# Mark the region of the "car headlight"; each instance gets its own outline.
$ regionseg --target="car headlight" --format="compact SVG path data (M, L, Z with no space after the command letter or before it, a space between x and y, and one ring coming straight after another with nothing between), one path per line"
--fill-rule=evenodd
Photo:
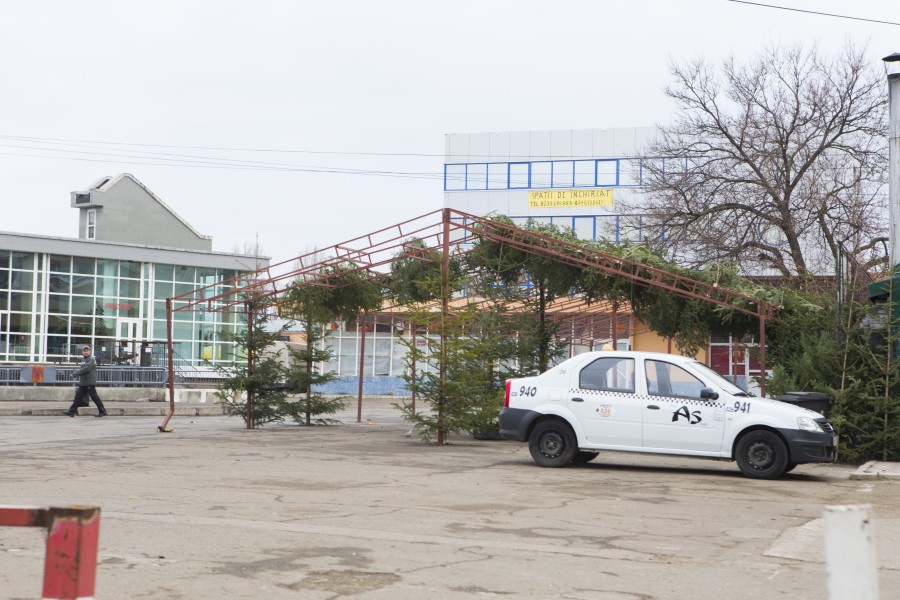
M818 432L824 432L820 425L813 419L808 417L798 417L797 421L799 430Z

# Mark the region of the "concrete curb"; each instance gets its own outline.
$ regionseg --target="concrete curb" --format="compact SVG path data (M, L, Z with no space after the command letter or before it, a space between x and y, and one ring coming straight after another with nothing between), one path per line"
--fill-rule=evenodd
M110 416L165 416L168 412L168 405L154 406L115 407L107 406L107 411ZM38 408L4 408L0 405L0 417L49 416L62 416L68 407L48 408L44 407ZM175 405L174 416L221 416L226 414L224 407L220 405L198 406L181 406ZM96 414L96 407L80 408L77 416L90 416Z
M0 417L47 417L62 416L72 402L68 396L65 400L47 399L40 401L0 401ZM104 399L104 403L110 416L165 416L169 409L169 402L152 401L108 400ZM224 405L217 402L175 401L174 416L223 416L228 414ZM370 396L363 399L364 411L367 418L373 410L380 418L386 412L393 416L397 411L393 407L393 403L402 403L409 398L385 396ZM346 398L345 419L357 413L357 400L353 398ZM97 408L93 405L79 409L79 415L96 415Z
M850 474L850 479L855 480L876 480L880 479L889 480L900 480L900 463L874 461L870 461L860 466L855 472Z

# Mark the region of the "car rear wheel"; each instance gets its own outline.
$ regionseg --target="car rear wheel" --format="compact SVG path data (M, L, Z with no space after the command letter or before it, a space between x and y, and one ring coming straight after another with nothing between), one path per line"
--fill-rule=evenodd
M571 428L566 422L554 419L540 422L534 427L529 438L529 449L534 460L539 465L545 467L563 467L572 461L577 451L576 438Z
M772 432L764 430L756 430L745 434L738 443L736 450L736 461L742 473L748 477L760 479L774 479L782 475L788 467L788 455L786 446L779 436Z

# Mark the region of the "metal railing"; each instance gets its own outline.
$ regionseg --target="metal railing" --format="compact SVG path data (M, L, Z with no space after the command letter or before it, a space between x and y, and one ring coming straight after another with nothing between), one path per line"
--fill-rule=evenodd
M166 369L158 367L137 367L125 366L121 367L103 366L97 368L97 384L105 386L147 387L164 386L168 381ZM77 383L77 377L73 374L78 367L57 367L56 378L58 383L66 384Z
M16 366L0 366L0 384L18 383L21 382L21 371L22 367Z
M128 364L118 365L98 364L96 375L98 385L117 387L162 387L168 383L168 372L165 348L154 349L152 366L147 365L143 366ZM78 382L74 373L80 365L73 357L73 362L57 362L52 365L37 365L44 369L42 380L31 381L26 370L23 377L23 370L35 367L32 363L24 363L20 365L0 365L0 385L71 385ZM207 364L199 365L175 352L173 357L175 384L191 387L216 387L231 375L227 372ZM53 376L47 372L52 369Z
M132 366L122 367L100 366L97 370L97 384L102 386L121 387L160 387L165 385L168 380L166 368L158 367L138 367ZM44 376L40 382L32 382L27 377L23 380L22 369L33 367L35 365L24 365L22 366L0 366L0 385L71 385L77 382L77 377L73 375L78 365L55 366L55 374L53 378L47 376L46 366L44 372Z
M230 375L226 372L209 365L198 366L189 359L182 356L173 350L173 361L175 380L176 384L191 387L216 387L222 383Z

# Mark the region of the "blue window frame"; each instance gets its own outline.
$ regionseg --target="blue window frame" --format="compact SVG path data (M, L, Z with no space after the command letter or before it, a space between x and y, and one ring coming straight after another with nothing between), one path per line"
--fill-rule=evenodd
M531 187L531 169L532 163L526 162L509 163L508 178L508 189L527 189Z
M523 189L545 189L550 188L639 186L643 184L643 159L610 158L606 159L594 159L476 163L448 163L444 165L444 191ZM665 173L684 173L690 166L687 158L664 159L661 163Z
M618 160L614 159L610 160L600 160L596 161L596 186L618 186Z
M622 218L629 215L617 214L593 215L547 215L526 216L510 215L510 219L518 226L524 226L530 221L541 223L549 223L563 227L570 228L578 238L593 241L604 239L610 241L620 242L625 240L634 241L643 241L643 215L631 215L631 217L637 216L637 229L624 229Z
M573 187L596 187L595 160L579 160L574 162L574 176Z
M530 188L535 189L552 188L552 163L548 161L541 161L539 162L530 163Z
M502 189L509 189L509 163L487 163L487 189L497 190Z
M552 161L552 180L551 187L558 188L556 187L569 188L573 187L574 173L574 161Z
M487 171L487 164L484 163L467 164L466 189L471 190L486 190L488 182Z
M459 191L467 189L466 176L467 168L467 164L444 164L444 191Z

